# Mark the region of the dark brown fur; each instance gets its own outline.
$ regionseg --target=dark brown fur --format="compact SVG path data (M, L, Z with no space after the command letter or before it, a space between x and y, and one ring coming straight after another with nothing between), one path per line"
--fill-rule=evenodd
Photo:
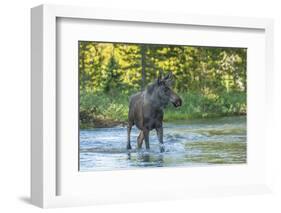
M154 129L156 130L158 138L160 145L160 149L162 153L164 151L163 140L163 118L164 114L163 110L165 106L167 106L169 102L173 103L175 107L181 106L182 102L179 96L172 91L170 87L171 83L172 74L170 72L166 77L162 79L160 78L155 82L151 84L142 92L137 93L131 96L129 105L128 122L128 132L127 149L131 149L130 138L131 127L135 124L140 131L140 133L137 139L137 147L141 148L144 139L145 143L146 149L149 149L149 132Z

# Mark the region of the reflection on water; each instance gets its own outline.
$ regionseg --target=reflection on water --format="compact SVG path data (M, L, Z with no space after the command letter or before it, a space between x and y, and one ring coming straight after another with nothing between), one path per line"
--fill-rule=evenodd
M164 135L165 153L160 153L159 145L155 131L150 132L150 151L144 149L136 150L136 140L139 131L135 128L132 129L131 140L133 149L128 153L126 149L127 131L126 127L103 128L88 130L80 130L80 171L112 170L117 169L125 169L147 167L163 167L186 166L206 165L215 164L237 164L246 163L246 116L241 116L237 117L229 117L213 119L206 119L186 121L180 121L172 123L164 123Z

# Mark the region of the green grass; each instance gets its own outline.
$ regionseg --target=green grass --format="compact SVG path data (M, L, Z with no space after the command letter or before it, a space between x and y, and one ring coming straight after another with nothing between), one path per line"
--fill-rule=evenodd
M165 112L164 120L167 121L181 120L197 118L216 117L225 116L246 114L246 94L241 92L232 92L228 93L223 93L219 95L203 95L199 93L189 93L179 94L183 101L183 105L180 108L176 109L171 106L168 107Z
M236 92L222 93L218 95L211 94L207 95L204 95L200 93L189 92L180 94L178 95L182 98L183 104L180 108L175 108L170 104L164 111L164 121L170 121L183 120L197 118L215 117L246 114L246 94L243 92ZM127 121L128 111L128 105L129 95L114 93L116 94L94 93L89 92L80 94L80 128L112 126L120 123L124 123Z

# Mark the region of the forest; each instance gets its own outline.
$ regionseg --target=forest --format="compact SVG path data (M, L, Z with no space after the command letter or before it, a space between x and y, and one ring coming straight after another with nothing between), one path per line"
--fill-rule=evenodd
M165 110L164 121L170 121L225 116L246 115L246 104L247 78L246 74L247 60L247 49L243 48L189 46L178 45L115 43L84 41L79 41L79 78L80 100L80 128L109 127L120 124L126 125L128 109L128 102L129 98L132 94L145 89L148 84L156 80L159 73L167 74L169 72L173 72L173 90L179 94L183 101L183 106L175 110L172 106L168 106Z

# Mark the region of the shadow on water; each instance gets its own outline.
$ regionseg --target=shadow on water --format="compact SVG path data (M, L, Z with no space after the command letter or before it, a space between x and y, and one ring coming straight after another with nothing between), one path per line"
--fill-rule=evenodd
M127 152L128 159L127 157L127 159L138 164L140 166L144 167L148 167L153 165L157 167L162 167L164 162L163 154L161 153L157 154L148 152L149 151L137 151L135 154L135 155L130 152Z
M246 117L240 117L231 117L216 119L208 119L189 121L183 121L171 123L165 123L164 128L164 134L165 152L161 154L157 137L154 131L150 133L150 150L140 149L136 149L136 140L138 133L137 129L133 128L131 137L133 149L129 152L125 149L126 145L126 127L103 128L90 130L80 130L80 167L81 171L109 170L150 167L194 166L198 165L221 164L237 164L246 163Z

